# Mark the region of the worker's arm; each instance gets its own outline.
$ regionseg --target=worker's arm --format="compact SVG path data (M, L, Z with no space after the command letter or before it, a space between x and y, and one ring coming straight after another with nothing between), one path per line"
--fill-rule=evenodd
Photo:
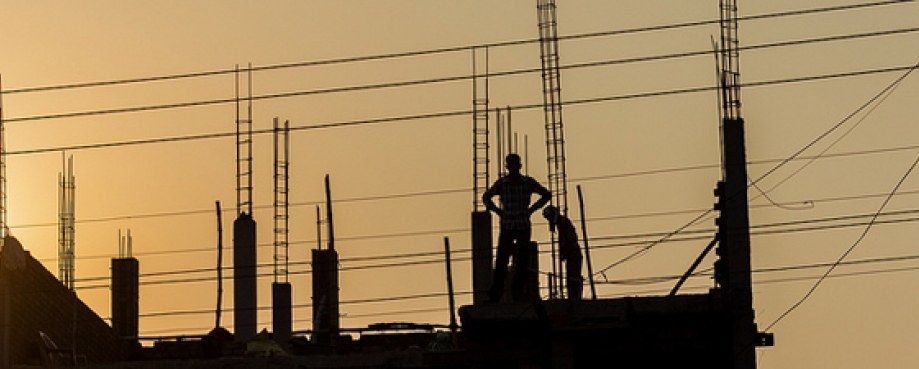
M533 180L534 186L535 187L534 191L541 196L539 200L535 203L528 209L530 214L534 213L548 203L551 199L551 195L550 191L543 186L537 181Z
M495 212L499 217L503 215L503 210L497 207L492 198L500 193L500 182L496 182L493 186L486 190L486 191L483 195L482 200L487 210Z

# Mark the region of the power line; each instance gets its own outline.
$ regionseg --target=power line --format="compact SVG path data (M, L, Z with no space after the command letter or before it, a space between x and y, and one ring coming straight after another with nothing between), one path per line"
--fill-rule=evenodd
M249 68L253 72L350 63L421 56L435 54L467 51L477 48L495 48L527 44L538 43L538 38L479 44L375 55L269 65ZM17 94L121 85L185 79L224 75L236 73L237 69L221 69L209 71L137 78L31 87L2 91L0 94ZM832 12L869 8L915 2L915 0L893 0L868 3L788 11L749 16L739 17L737 21L746 21ZM670 30L718 24L719 20L704 20L619 30L615 30L578 34L558 37L559 41L574 40L650 32L655 31Z
M875 224L878 218L895 194L919 163L919 156L917 156L905 173L899 180L890 193L875 213L864 230L856 240L826 271L814 284L803 297L784 312L774 321L766 327L767 331L773 327L809 299L816 290L822 283L845 259L864 239Z
M622 173L576 178L572 178L572 182L583 182L682 172L718 168L718 164L707 164ZM122 215L76 220L77 224L166 217L196 215L212 215L214 210L208 209L195 210L173 211L140 214ZM461 193L468 192L468 188L433 190L393 194L345 198L336 200L336 203L347 203L397 199L426 196ZM814 160L824 158L835 158L884 153L907 151L919 149L919 145L913 145L867 150L863 150L813 156L801 156L793 160ZM697 209L614 216L601 218L592 218L587 221L639 218L664 215L674 215L700 212L705 210ZM409 235L422 235L446 233L456 233L462 231L454 229L407 233L396 233L381 235L342 237L342 241L377 238L399 237ZM46 227L57 227L55 222L15 225L10 228L15 229L22 229ZM859 195L842 198L810 199L806 201L831 201L847 199L853 199L882 196L881 195ZM748 165L757 165L783 162L784 159L767 159L763 160L748 161ZM314 206L323 203L317 200L290 204L291 207L308 206ZM141 253L136 255L151 255L183 252L187 250L172 250L163 252ZM111 253L105 255L81 256L82 260L111 257ZM315 243L314 239L309 241L296 241L292 244ZM190 251L212 251L214 248L201 248ZM268 209L272 206L254 206L256 210ZM912 194L916 191L900 192L900 194ZM755 204L750 207L760 207ZM223 212L233 212L231 209Z
M152 105L65 113L8 118L3 121L9 123L115 114L163 110L229 104L233 103L237 100L233 98L220 99L157 105ZM251 100L266 100L324 94L362 91L369 90L405 87L450 82L471 80L475 76L469 75L446 77L341 87L253 96ZM863 38L917 32L919 28L902 28L897 29L856 34L850 34L780 42L742 47L738 50L751 50L800 45L814 43L856 39ZM691 52L593 62L561 66L560 69L573 69L681 58L708 55L711 51L704 50ZM530 73L542 72L540 68L529 68L502 72L490 73L488 77L502 77Z
M755 180L752 181L748 187L753 186L802 154L807 150L836 130L859 113L873 104L877 100L882 98L886 99L887 92L894 89L908 76L917 68L919 68L919 62L911 67L905 68L906 72L865 103L829 129L825 131L799 150L779 163ZM594 274L602 276L606 279L605 272L614 267L622 264L640 256L661 242L677 234L682 232L689 227L695 224L705 217L714 212L714 209L709 209L694 218L689 222L664 236L659 240L651 243L639 250L607 266Z
M863 226L870 223L856 220L870 217L874 214L850 215L755 225L751 227L751 236L795 233ZM342 264L385 260L430 257L435 258L407 262L346 266L339 270L346 271L438 264L442 263L442 252L421 252L417 253L388 255L368 257L346 258L341 260ZM598 245L591 247L597 250L602 249L628 247L647 244L646 238L661 237L661 233L593 237L589 239L593 242L604 241L619 241L615 243ZM669 243L693 241L709 238L708 234L713 233L714 229L703 229L683 232L681 238L670 238L664 241ZM205 277L149 281L142 281L140 285L163 285L181 283L208 282L215 281L216 277ZM214 268L198 268L184 270L155 272L142 274L142 278L209 272L213 272ZM876 218L873 224L893 224L919 221L919 217L915 217L881 220ZM877 217L887 217L919 214L919 209L880 213ZM82 290L108 288L110 284L98 284L87 286L83 285L76 288ZM76 280L77 283L108 280L108 277L92 277ZM312 274L310 270L291 271L292 275ZM466 255L471 249L460 249L452 252L453 254ZM469 261L472 257L454 257L454 261L460 262ZM291 265L311 265L309 261L291 262ZM273 264L265 263L257 266L264 269L270 268ZM260 277L271 277L271 273L266 272L256 275ZM834 224L825 223L848 221L848 223ZM542 255L549 251L541 251ZM811 225L804 227L800 225Z
M235 132L215 133L168 137L65 146L12 151L7 152L7 156L13 156L43 153L117 147L208 139L235 137ZM471 114L471 110L460 110L370 119L366 119L337 122L308 126L291 127L290 131L300 131L315 130L411 121L439 118L445 118L463 116ZM742 87L755 87L833 79L912 70L916 66L900 66L821 75L775 80L762 81L742 84ZM678 89L573 100L563 103L563 105L570 106L645 98L715 91L716 87L696 87ZM527 110L541 108L541 104L529 104L511 107L515 110ZM268 134L272 130L253 130L254 135Z
M401 301L445 297L445 292L430 293L366 299L358 299L341 302L345 305ZM864 259L849 261L842 264L847 266L881 264L915 260L919 260L919 254L888 257ZM797 271L826 267L827 263L812 263L756 269L752 272L759 274L764 274L780 272ZM140 315L141 318L163 317L168 316L213 314L213 309L201 309L199 310L188 310L145 313ZM672 279L677 279L681 276L666 276L616 280L608 282L600 282L600 284L647 284L642 282L656 279L656 282L666 282ZM854 275L868 275L889 272L897 272L910 270L919 270L919 266L906 268L887 268L836 275L833 277L838 277ZM795 280L813 280L819 277L801 277L794 279L781 279L757 281L756 285L784 282ZM711 277L711 272L698 272L695 277ZM297 304L293 308L311 308L313 304ZM456 292L456 295L472 295L469 291ZM262 306L257 309L263 311L270 310L269 306ZM641 294L670 291L666 290L641 292ZM634 291L627 295L634 296Z

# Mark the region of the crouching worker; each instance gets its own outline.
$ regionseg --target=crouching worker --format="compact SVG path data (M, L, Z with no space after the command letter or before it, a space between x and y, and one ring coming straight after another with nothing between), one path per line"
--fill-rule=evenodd
M567 274L567 290L569 299L578 300L582 299L583 279L581 275L582 257L575 228L569 218L559 213L556 207L549 205L544 208L543 215L549 222L550 232L557 232L560 258L564 261Z

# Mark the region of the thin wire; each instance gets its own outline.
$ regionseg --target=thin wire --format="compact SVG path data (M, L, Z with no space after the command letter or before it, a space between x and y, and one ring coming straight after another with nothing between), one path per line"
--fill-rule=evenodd
M887 94L887 92L894 89L917 68L919 68L919 62L910 67L905 69L906 71L902 75L865 103L847 116L841 121L820 135L791 156L768 171L752 183L757 183L777 170L801 154L836 130L859 113Z
M318 61L277 64L251 68L252 72L360 62L429 55L443 53L462 52L477 48L495 48L535 43L539 42L538 38L509 41L415 51L346 58L330 59ZM235 69L223 69L219 70L138 78L69 84L13 89L0 92L0 94L14 94L108 86L215 76L235 73ZM760 20L773 18L868 8L914 2L916 0L894 0L868 3L770 13L743 17L739 17L737 21ZM705 20L620 30L615 30L571 35L558 37L559 41L632 34L718 24L719 20Z
M427 298L434 298L446 296L446 293L428 293L423 294L399 296L387 298L353 300L342 302L342 304L360 304L374 302L388 302ZM882 264L915 260L919 259L919 255L905 255L894 257L863 259L845 262L840 265L859 265ZM855 276L862 276L894 272L912 271L919 270L919 266L914 267L886 268L837 274L826 277L833 278ZM815 263L762 269L755 270L754 273L763 274L811 269L823 267L828 263ZM170 311L146 313L140 315L141 318L148 318L181 315L213 314L213 310L202 309L198 310ZM809 276L758 281L757 284L767 284L818 279L821 277ZM630 296L656 293L669 291L669 289L660 291L654 290L621 294L620 296ZM697 273L696 277L711 277L711 269ZM297 304L294 308L309 308L312 304ZM456 296L471 295L469 291L456 292ZM268 306L258 307L258 310L270 310ZM608 283L602 281L601 284L623 284L612 281ZM706 287L686 287L690 289ZM371 313L365 316L373 316Z
M886 93L882 93L882 97L854 124L847 130L816 155L812 156L809 160L790 174L767 190L763 191L757 184L751 181L753 185L761 194L765 198L776 206L786 209L793 210L801 210L799 209L782 207L774 202L767 194L771 192L795 176L824 155L828 151L850 134L856 128L862 123L879 107L887 100L900 85L898 81L892 89L886 91ZM809 209L814 207L812 201L809 206L803 209ZM755 198L750 201L757 200Z
M235 137L235 132L214 133L146 139L54 147L13 151L7 152L7 156L25 155L42 153L118 147L137 145L175 142L195 140ZM399 122L465 116L471 114L472 110L460 110L371 119L355 120L322 124L310 126L291 127L290 131L304 131ZM848 78L873 74L885 73L901 71L912 71L916 66L902 66L814 76L765 81L744 84L740 87L756 87L840 78ZM715 91L716 87L696 87L659 91L593 98L567 101L561 104L569 106L645 98ZM541 104L528 104L510 108L517 110L528 110L541 108ZM253 135L269 134L272 130L254 130Z
M919 157L918 155L907 171L900 179L887 197L875 213L862 233L856 240L827 270L816 282L804 296L797 302L780 315L777 319L767 326L766 331L769 330L804 303L816 290L822 283L864 239L872 228L878 218L895 194L919 163Z
M581 183L593 181L634 177L718 168L718 164L706 164L623 173L575 178L570 178L573 183ZM96 218L80 219L75 222L79 223L92 223L139 219L178 216L213 214L213 209L173 211L139 214L120 215ZM471 190L467 188L435 190L359 197L345 198L336 201L340 203L346 203L398 199L425 196L464 193ZM801 156L793 160L813 160L905 151L919 149L919 145L911 145L868 150L854 151L816 156ZM677 211L618 216L603 218L590 218L597 220L623 219L663 215L674 215L688 213L696 213L704 210L683 210ZM56 227L57 223L49 222L15 225L10 228L17 229L23 229L45 227ZM766 159L747 162L749 166L782 162L783 159ZM314 201L291 203L290 207L313 206L324 202L318 200ZM260 206L253 206L255 210L270 209L270 204ZM224 209L223 212L232 212L232 209ZM302 241L299 243L309 243L314 241ZM812 201L828 201L826 199ZM751 205L751 207L758 207L758 205Z
M228 104L237 102L233 98L167 104L130 107L43 115L7 118L5 122L12 123L56 119L151 111ZM341 87L253 96L251 100L266 100L324 94L362 91L380 89L406 87L431 84L472 80L473 74L446 77ZM891 30L824 37L771 43L742 47L738 51L791 46L813 43L846 40L861 38L917 32L919 28L903 28ZM563 70L671 59L707 55L711 51L697 51L691 52L660 55L575 64L559 67ZM502 77L530 73L542 72L540 68L528 68L501 72L489 73L489 77Z
M837 129L853 117L889 91L894 88L908 76L917 68L919 68L919 62L906 70L906 72L865 103L841 121L817 137L798 151L775 166L757 179L751 182L750 186L758 184L762 180L783 166L799 156L808 149ZM714 209L708 209L689 222L669 233L659 240L650 243L643 248L609 265L595 274L607 279L605 272L612 268L635 258L643 254L661 242L681 232L687 228L695 224L703 218L714 211Z

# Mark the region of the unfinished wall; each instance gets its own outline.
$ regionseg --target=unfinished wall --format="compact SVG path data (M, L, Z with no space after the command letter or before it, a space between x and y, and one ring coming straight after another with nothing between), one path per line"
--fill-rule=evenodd
M14 238L9 237L0 255L0 366L7 364L40 364L39 331L43 332L62 348L75 348L78 355L84 355L88 363L106 363L120 360L126 351L110 326L81 301L39 262L21 248Z

